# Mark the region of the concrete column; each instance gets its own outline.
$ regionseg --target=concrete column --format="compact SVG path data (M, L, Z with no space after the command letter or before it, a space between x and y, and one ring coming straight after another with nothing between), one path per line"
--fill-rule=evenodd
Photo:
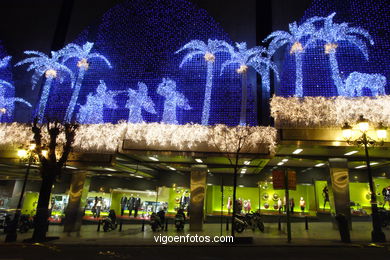
M83 214L90 185L90 179L87 175L87 172L74 172L72 176L70 189L69 192L69 201L67 207L65 211L64 232L79 232L81 228Z
M334 206L334 214L343 214L347 219L351 229L351 216L350 205L349 182L349 178L348 163L347 159L341 158L329 158L330 173L331 189L329 189L330 193L330 198L331 202Z
M21 197L21 192L24 180L15 180L11 198L9 204L8 204L10 209L16 209L19 201L20 195Z
M190 200L190 209L189 207L190 215L190 231L202 231L203 226L204 214L204 206L206 186L207 172L207 166L194 166L191 168L190 191L191 189Z

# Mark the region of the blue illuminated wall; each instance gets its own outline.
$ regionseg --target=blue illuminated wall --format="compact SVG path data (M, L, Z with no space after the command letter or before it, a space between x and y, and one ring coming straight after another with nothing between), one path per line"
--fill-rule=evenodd
M335 11L337 13L333 20L338 23L347 22L350 26L361 27L368 31L375 41L374 45L367 44L368 48L369 60L367 61L357 47L345 42L341 42L336 52L341 78L345 81L350 74L355 71L373 74L379 73L387 77L386 94L390 93L389 85L390 77L390 20L388 15L390 12L390 6L388 1L367 0L313 0L312 5L308 8L300 22L314 16L327 16ZM333 81L329 61L329 57L324 52L323 44L319 44L316 48L308 48L303 56L303 96L333 96L337 95L337 90ZM279 87L276 91L276 95L287 96L292 96L295 92L295 65L294 56L289 54L288 50L292 46L287 46L282 67L281 80ZM364 88L363 95L371 96L370 90Z
M11 64L9 63L6 67L0 68L0 79L8 82L12 84L13 84L12 75ZM14 89L11 88L3 85L0 88L1 88L6 91L5 92L4 98L8 99L9 98L13 98L15 93ZM11 122L13 119L13 115L8 115L7 113L5 114L1 114L0 117L0 122ZM8 55L1 41L0 42L0 60L4 58ZM3 108L3 104L0 103L0 109ZM1 96L0 99L2 98Z
M181 68L179 66L185 53L174 54L185 44L194 39L205 41L212 39L224 40L233 45L233 43L221 27L203 10L184 0L133 0L124 2L114 7L103 15L97 25L86 28L74 42L83 45L86 41L94 42L93 52L97 52L105 56L113 66L110 70L103 61L94 60L85 76L77 103L81 105L85 104L87 95L95 92L100 80L104 80L108 90L123 91L129 88L138 90L138 81L146 84L157 113L142 112L143 119L148 122L162 122L165 98L157 93L158 84L165 78L169 78L175 81L177 85L176 89L188 99L191 110L177 108L177 119L179 124L201 122L206 83L207 65L202 55L196 57ZM219 76L221 64L230 56L226 53L217 53L216 58L212 92L209 124L222 123L235 126L239 123L241 95L241 82L239 74L233 69L225 70L223 76ZM45 116L63 118L72 93L69 82L65 80L62 84L53 84ZM118 107L117 109L104 108L104 122L116 123L121 120L127 121L129 114L129 109L125 107L128 97L128 92L123 92L115 97ZM249 95L248 100L247 122L252 125L256 124L255 97L251 96L254 91L248 90ZM75 63L66 63L73 71L78 72ZM80 109L77 105L75 113Z

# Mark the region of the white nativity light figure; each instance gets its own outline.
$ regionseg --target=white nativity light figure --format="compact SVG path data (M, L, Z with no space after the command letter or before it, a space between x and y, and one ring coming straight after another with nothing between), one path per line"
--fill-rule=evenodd
M142 113L142 109L144 109L148 112L156 115L156 111L152 100L148 95L148 89L146 84L142 82L138 82L138 90L134 90L129 88L127 92L128 94L128 100L125 107L129 109L129 113L128 122L131 123L139 123L143 122Z
M104 81L100 79L100 83L97 88L95 94L89 93L87 97L86 103L84 105L80 105L79 111L77 115L77 121L82 124L100 124L104 123L103 116L104 108L117 109L117 104L114 97L125 91L107 91L107 87Z
M296 70L295 91L295 96L302 97L303 95L303 84L302 57L307 47L313 42L315 42L316 38L315 36L317 31L314 23L322 20L325 18L316 16L306 20L303 24L298 26L296 22L290 23L289 26L289 32L285 31L277 31L273 32L262 41L265 42L271 40L269 44L268 50L270 55L273 56L277 50L287 44L290 48L289 53L295 57ZM306 43L302 44L305 39Z
M7 56L2 59L0 59L0 69L7 67L11 59L11 56ZM0 87L3 86L5 87L6 86L12 89L15 87L10 83L7 81L0 79Z
M110 69L111 65L107 58L102 55L98 53L90 53L95 43L87 42L82 46L72 43L67 45L60 51L60 55L63 57L62 64L71 59L77 59L78 72L73 91L66 113L65 118L65 122L70 122L77 102L82 84L84 78L86 73L90 66L90 59L99 59L105 62Z
M172 124L178 124L176 115L176 111L177 107L181 108L185 110L189 110L192 109L188 102L188 99L182 94L176 91L176 82L168 78L163 78L162 83L159 84L157 90L158 94L165 97L164 106L163 116L162 121L163 123Z
M24 103L25 104L29 107L31 107L31 104L25 100L21 98L13 97L5 97L5 89L1 84L0 86L0 122L2 122L2 119L4 115L10 116L13 114L14 108L15 107L14 104L16 102Z
M71 85L73 85L74 77L72 71L67 67L59 62L61 55L60 56L61 51L56 52L52 51L50 57L41 52L35 51L25 51L24 53L27 55L35 55L36 57L27 58L19 62L14 66L21 66L19 65L30 64L26 71L34 71L32 78L32 90L44 74L45 80L41 96L40 98L37 116L38 118L38 123L42 123L43 121L45 110L49 95L52 82L54 79L58 79L62 83L64 79L64 72L68 74L71 79Z
M180 65L180 68L187 62L191 61L195 56L202 55L207 64L207 75L206 82L205 95L202 114L201 125L208 125L209 123L210 106L212 89L213 79L213 74L215 61L216 57L215 55L220 52L229 52L228 45L225 41L219 40L214 40L208 39L207 45L205 42L198 40L193 40L184 45L181 49L175 52L188 51L188 53L184 56L182 61Z
M354 92L354 89L347 89L355 87L351 85L345 85L342 78L341 79L336 55L336 51L338 47L341 42L346 42L356 46L364 56L367 61L369 57L368 58L367 40L372 46L374 43L373 39L368 31L360 27L350 27L347 23L343 23L339 24L332 21L336 13L332 13L332 14L325 18L324 19L324 23L322 28L320 28L316 34L316 39L320 40L325 42L324 48L324 52L329 55L330 65L333 79L338 92L338 95L343 96L349 95ZM366 79L362 79L363 81Z
M264 68L261 67L265 65L267 69L272 68L276 73L276 67L270 59L269 56L263 56L267 54L267 50L263 47L257 46L248 50L246 42L236 43L237 50L239 51L235 51L234 47L230 45L228 47L231 58L226 61L222 64L221 69L221 75L222 75L226 67L232 64L238 64L239 66L235 71L242 76L242 97L241 104L240 121L239 125L246 125L247 96L247 71L250 66L254 68L257 72L263 76L266 76Z

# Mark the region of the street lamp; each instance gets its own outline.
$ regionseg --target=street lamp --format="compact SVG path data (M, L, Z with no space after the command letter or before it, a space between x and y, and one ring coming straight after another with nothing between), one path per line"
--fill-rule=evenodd
M383 145L384 140L387 135L386 129L381 122L376 129L378 141L374 139L367 135L369 128L369 121L361 115L357 123L361 136L354 140L352 138L353 134L353 130L351 126L346 123L342 128L343 136L346 140L348 144L363 146L365 150L365 156L370 190L371 196L371 204L372 214L373 230L371 234L372 240L374 242L385 242L386 238L384 233L381 228L381 223L378 212L377 199L375 189L373 182L373 178L371 170L369 153L368 152L368 146Z
M31 142L29 146L27 148L21 147L17 152L17 154L21 161L25 161L27 158L28 162L23 184L16 211L13 219L7 233L6 237L5 242L15 242L17 238L17 227L20 219L22 202L23 199L26 186L31 165L34 159L34 151L36 146L34 142Z

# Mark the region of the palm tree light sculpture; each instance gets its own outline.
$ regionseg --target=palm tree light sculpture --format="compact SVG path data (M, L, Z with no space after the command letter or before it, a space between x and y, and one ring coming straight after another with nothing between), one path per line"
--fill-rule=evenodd
M213 74L215 61L216 57L215 55L219 52L228 52L227 44L225 41L208 39L208 43L198 40L193 40L189 42L176 52L177 53L185 50L189 51L184 57L180 65L180 68L187 62L192 60L196 55L202 55L205 60L207 64L207 73L205 93L202 115L201 124L204 125L208 125L209 121L210 105L212 88L213 80Z
M4 68L8 66L10 59L11 61L11 56L7 56L2 59L0 59L0 69ZM12 84L7 81L0 79L0 87L3 86L5 87L6 86L10 87L12 89L15 87Z
M100 83L97 88L96 94L91 94L93 93L88 94L86 103L83 105L81 105L79 111L77 115L77 119L78 123L85 124L100 124L104 123L103 116L104 108L117 109L117 104L114 97L125 91L107 91L107 87L104 81L100 79Z
M296 71L295 90L295 96L302 97L303 95L303 81L302 60L302 56L305 50L308 45L315 41L315 37L311 37L316 34L316 28L314 22L319 21L324 18L316 17L312 17L304 22L302 25L298 26L296 22L290 23L289 26L289 32L283 31L276 31L272 33L262 41L265 42L272 39L270 43L268 48L270 53L274 54L276 50L287 44L291 45L289 52L290 54L295 56ZM309 37L306 41L306 45L303 45L302 41L304 37Z
M58 78L61 84L64 80L64 76L62 72L68 73L71 79L71 83L73 86L74 78L72 71L67 67L59 62L61 51L56 52L52 51L50 57L41 52L35 51L25 51L24 53L27 55L35 55L36 57L27 58L21 61L14 66L18 66L30 63L29 68L28 66L27 71L35 70L32 79L32 90L44 74L45 78L45 81L39 103L37 116L38 118L38 123L42 123L45 111L46 106L48 99L51 85L54 79Z
M90 65L89 61L92 59L100 59L104 61L110 69L112 67L110 63L105 56L98 53L91 53L91 49L92 49L95 43L87 42L82 46L75 44L69 44L61 50L61 55L63 58L62 63L65 63L67 60L75 58L78 59L77 65L78 69L78 73L71 99L66 112L65 118L65 122L70 122L78 99L83 80L88 69Z
M192 109L188 102L188 99L182 94L176 91L176 82L168 78L163 78L162 83L158 84L157 92L158 94L165 97L163 115L162 122L168 124L178 124L176 117L176 108L178 107L183 109L188 110Z
M27 105L29 107L31 107L31 104L25 100L21 98L13 97L5 97L5 88L3 88L0 84L0 122L2 122L2 119L3 115L11 116L14 110L14 103L17 102L23 103Z
M347 91L343 80L340 76L340 72L336 55L336 51L339 45L339 43L344 41L356 46L364 56L367 61L368 59L368 51L366 42L364 40L368 41L372 46L374 43L373 39L367 30L359 27L350 27L347 23L343 23L339 24L332 21L336 13L332 13L332 14L325 18L324 22L324 26L316 33L316 38L319 40L325 41L324 50L325 54L329 55L330 65L333 79L339 95L344 96L353 91Z
M138 90L128 89L128 100L125 107L129 109L129 113L128 122L131 123L139 123L143 122L142 113L142 108L146 110L148 112L156 115L156 111L154 107L154 104L152 100L148 95L148 89L146 84L142 82L138 82Z
M250 66L254 68L257 72L263 75L261 69L260 64L267 64L275 70L277 68L272 64L271 66L271 61L264 57L261 56L266 53L266 49L262 47L257 46L251 49L247 49L247 44L244 42L239 43L235 43L238 50L236 53L233 46L229 45L228 47L231 57L221 65L221 75L223 74L224 70L228 65L235 64L239 63L239 68L236 69L236 72L241 75L242 83L242 97L241 104L240 121L239 125L246 125L247 96L247 71ZM255 60L254 57L258 57Z

